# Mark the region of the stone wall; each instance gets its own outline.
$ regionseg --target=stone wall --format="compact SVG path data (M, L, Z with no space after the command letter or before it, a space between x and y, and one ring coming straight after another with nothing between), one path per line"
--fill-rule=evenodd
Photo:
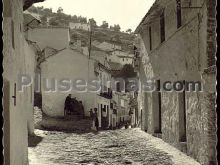
M203 164L216 164L216 154L215 150L216 140L216 132L215 95L215 51L216 47L215 36L215 27L216 25L214 7L215 9L215 2L197 0L192 2L191 6L187 6L184 0L182 4L185 8L182 9L182 26L177 29L175 1L157 1L165 10L165 41L161 43L160 36L160 25L159 14L155 12L153 21L146 22L151 19L146 18L145 24L138 28L141 39L140 47L141 49L140 55L142 64L140 66L139 71L140 81L144 81L144 77L155 80L160 80L162 85L166 81L201 81L205 90L204 92L186 92L185 98L186 106L186 142L180 141L183 125L181 109L183 108L183 102L182 93L174 92L162 92L161 97L162 139L185 152ZM149 93L145 94L141 91L139 98L141 104L140 108L144 109L145 118L143 116L142 129L145 130L146 126L149 133L154 134L156 128L155 125L158 107L156 106L158 102L156 93ZM150 50L149 27L151 27L151 33L152 50Z

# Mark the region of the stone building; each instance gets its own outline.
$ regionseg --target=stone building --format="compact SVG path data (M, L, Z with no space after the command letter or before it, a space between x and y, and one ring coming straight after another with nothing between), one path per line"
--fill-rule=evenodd
M33 126L33 95L34 89L33 84L22 91L19 90L19 79L18 74L26 74L34 77L35 58L36 50L33 45L33 44L25 40L24 34L23 17L23 11L27 9L30 5L40 0L4 0L3 2L4 6L3 11L3 53L4 57L3 62L3 70L4 68L3 77L4 84L3 89L3 103L4 111L3 109L4 119L4 164L9 165L28 165L28 134L33 134L34 127Z
M215 27L216 25L215 10L216 0L207 1L203 0L156 0L137 28L136 30L139 40L137 47L140 51L137 55L136 64L139 74L140 84L149 80L155 80L157 83L158 90L151 92L145 92L140 87L139 96L139 108L142 118L142 129L156 136L161 137L166 142L185 152L189 155L197 160L202 164L216 164L216 120L215 101L216 97L215 93L216 75L215 57L216 41ZM174 91L168 92L161 89L165 81L196 82L201 82L203 87L203 92Z

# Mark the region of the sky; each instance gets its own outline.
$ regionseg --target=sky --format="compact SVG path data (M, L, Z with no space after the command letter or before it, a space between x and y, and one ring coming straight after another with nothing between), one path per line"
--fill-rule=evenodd
M46 8L52 8L55 13L59 7L62 7L64 11L63 12L67 14L75 15L80 16L87 17L87 19L92 18L96 20L98 25L102 24L103 21L107 21L110 25L118 24L121 26L121 30L124 31L130 28L134 31L151 6L155 0L47 0L44 2L35 4L35 6L43 6Z

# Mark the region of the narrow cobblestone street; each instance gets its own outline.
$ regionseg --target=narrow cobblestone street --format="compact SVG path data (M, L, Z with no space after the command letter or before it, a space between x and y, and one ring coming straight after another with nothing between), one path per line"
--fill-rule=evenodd
M120 129L122 130L108 131L102 131L96 134L92 133L80 134L45 131L39 130L35 130L36 135L41 137L44 139L35 147L29 147L29 165L74 165L81 164L79 165L88 164L92 165L99 164L109 164L118 165L127 164L156 165L170 165L174 164L181 165L195 165L199 164L191 158L182 153L176 149L165 143L160 139L153 137L139 129Z

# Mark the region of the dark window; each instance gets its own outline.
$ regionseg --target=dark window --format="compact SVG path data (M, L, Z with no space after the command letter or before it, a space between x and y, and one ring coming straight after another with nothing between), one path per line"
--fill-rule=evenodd
M152 34L151 27L149 27L149 42L150 50L152 50Z
M116 88L117 92L118 92L122 91L120 89L120 82L117 82L116 86L117 90Z
M161 39L161 43L165 41L165 21L164 10L160 16L160 27Z
M113 103L110 103L110 108L113 109Z
M187 138L186 137L186 98L185 89L183 92L179 94L179 138L180 142L186 142ZM185 87L185 81L183 81L184 85Z
M160 80L155 81L157 82L157 92L154 93L158 96L156 97L155 98L156 103L157 101L158 106L159 107L155 109L154 114L154 128L155 126L154 130L155 128L154 132L157 133L162 133L162 119L161 106L161 102L162 104L161 99L160 85L160 83L161 85Z
M16 106L16 89L17 91L16 86L16 82L14 85L14 95L12 97L14 100L14 106Z
M12 11L11 0L3 0L3 7L4 5L3 10L3 16L6 17L12 17Z
M182 23L181 9L181 0L176 0L176 4L177 16L177 28L181 27Z
M14 29L14 21L12 19L11 23L11 27L12 41L12 46L15 50L15 38L14 34L15 36Z

